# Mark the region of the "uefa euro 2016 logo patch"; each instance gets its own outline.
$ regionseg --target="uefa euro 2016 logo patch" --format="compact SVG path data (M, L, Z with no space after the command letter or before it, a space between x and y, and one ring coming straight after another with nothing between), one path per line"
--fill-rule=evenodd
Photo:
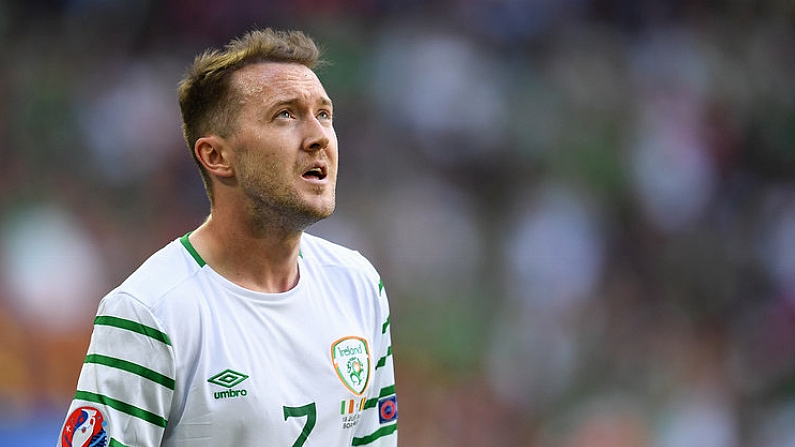
M383 424L397 420L398 416L397 401L397 397L395 395L379 400L378 404L379 418L379 422Z
M61 445L65 447L106 447L108 443L108 439L105 429L106 422L104 417L98 409L88 406L84 406L73 411L67 419L61 434Z
M370 375L370 357L368 343L364 338L353 336L348 336L335 341L331 346L331 357L333 365L338 376L343 383L350 391L359 396L363 394L367 388Z

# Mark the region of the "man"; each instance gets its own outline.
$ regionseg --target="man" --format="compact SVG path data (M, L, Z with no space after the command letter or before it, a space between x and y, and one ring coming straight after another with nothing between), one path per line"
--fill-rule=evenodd
M353 251L304 233L307 226L330 215L334 209L338 154L331 101L313 70L319 56L315 43L301 32L279 32L268 29L252 31L223 48L199 55L178 88L184 132L210 197L210 216L198 229L168 244L102 300L95 321L91 344L59 442L61 446L324 446L396 446L397 415L387 298L377 272L365 258Z

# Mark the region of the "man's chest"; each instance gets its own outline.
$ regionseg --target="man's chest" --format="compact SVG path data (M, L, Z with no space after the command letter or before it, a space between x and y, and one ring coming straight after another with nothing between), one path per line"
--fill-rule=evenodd
M177 356L179 374L174 398L179 399L171 417L180 420L168 435L178 439L192 440L195 444L198 440L245 439L273 439L273 444L256 445L291 445L306 431L314 433L313 439L339 439L343 443L350 439L359 414L364 411L370 379L376 366L374 343L373 322L344 306L322 306L307 300L302 308L276 308L243 306L202 316L202 329L198 341L191 344L190 355Z

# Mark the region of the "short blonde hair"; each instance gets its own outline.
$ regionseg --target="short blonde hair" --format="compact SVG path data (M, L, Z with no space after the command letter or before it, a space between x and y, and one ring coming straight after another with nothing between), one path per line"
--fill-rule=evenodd
M239 103L238 92L232 88L231 79L234 72L248 65L266 62L297 63L314 70L320 63L320 51L314 40L299 31L279 31L268 28L250 31L226 45L223 50L209 49L197 56L178 85L178 95L183 124L183 133L187 144L199 168L209 197L212 203L212 189L209 175L196 157L194 147L198 139L208 134L215 134L225 137L234 132L238 109L235 104Z

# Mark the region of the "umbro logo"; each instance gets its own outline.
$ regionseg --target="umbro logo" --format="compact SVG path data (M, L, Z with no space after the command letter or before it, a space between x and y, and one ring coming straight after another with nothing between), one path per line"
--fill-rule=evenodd
M245 396L249 393L244 389L231 389L246 380L249 376L230 369L227 369L209 378L207 382L227 388L227 390L216 392L214 392L214 398L219 399Z

